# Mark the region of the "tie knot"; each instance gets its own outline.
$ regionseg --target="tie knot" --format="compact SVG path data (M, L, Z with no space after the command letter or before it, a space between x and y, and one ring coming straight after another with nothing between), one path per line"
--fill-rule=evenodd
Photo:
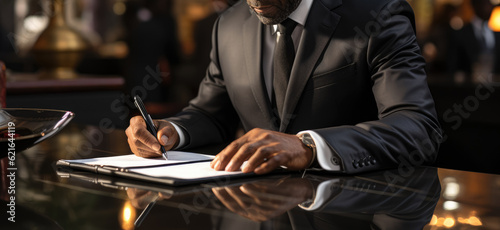
M278 31L282 34L284 34L291 33L297 24L298 23L289 18L288 18L279 24L278 25Z

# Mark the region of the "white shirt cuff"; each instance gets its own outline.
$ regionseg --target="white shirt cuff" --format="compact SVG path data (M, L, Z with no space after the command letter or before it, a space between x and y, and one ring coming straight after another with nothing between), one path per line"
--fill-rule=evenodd
M317 152L317 158L320 165L323 169L331 171L339 171L341 170L340 165L333 164L331 160L330 159L335 156L336 158L336 153L330 148L326 142L320 135L315 132L311 130L305 130L307 131L302 131L297 134L299 135L305 133L306 133L310 134L315 144Z
M172 122L170 122L174 127L177 133L178 133L179 139L179 143L175 149L179 149L185 146L186 144L186 134L185 134L183 129L181 128L176 124Z

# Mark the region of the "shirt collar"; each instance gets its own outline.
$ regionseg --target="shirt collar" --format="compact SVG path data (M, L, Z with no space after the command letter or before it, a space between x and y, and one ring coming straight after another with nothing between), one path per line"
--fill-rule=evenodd
M305 25L309 12L312 6L313 0L302 0L301 2L295 11L290 14L289 18L293 20L299 24L303 26ZM274 34L277 30L277 25L273 25L273 32Z

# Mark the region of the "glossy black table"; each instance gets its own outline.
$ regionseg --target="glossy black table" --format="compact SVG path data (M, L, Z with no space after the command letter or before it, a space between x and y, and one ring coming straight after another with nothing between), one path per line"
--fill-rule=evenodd
M125 154L130 153L123 130L102 129L98 127L71 124L59 134L16 156L15 188L8 188L11 184L6 165L8 158L1 159L3 167L0 208L0 229L234 229L238 230L253 229L494 229L500 229L500 176L496 175L427 167L404 168L350 176L311 171L269 175L247 179L234 180L226 179L198 185L174 187L97 175L90 173L57 169L54 163L59 159L75 159ZM15 223L8 221L11 195L7 192L15 190ZM206 153L217 153L217 147L197 150Z

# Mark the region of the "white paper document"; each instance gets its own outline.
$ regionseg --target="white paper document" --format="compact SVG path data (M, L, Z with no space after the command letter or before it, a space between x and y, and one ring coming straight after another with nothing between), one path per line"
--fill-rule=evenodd
M139 167L155 166L176 164L188 162L207 161L207 163L214 158L214 156L195 153L188 152L174 151L168 151L168 160L163 159L162 157L154 158L144 158L136 156L132 154L128 155L117 156L109 157L104 157L87 159L71 160L66 160L66 162L73 163L81 163L89 165L105 166L109 166L122 168Z
M181 179L195 179L216 177L228 175L243 174L243 172L239 171L234 172L218 171L215 170L210 167L210 162L200 162L196 163L178 165L166 166L162 166L150 168L144 168L130 169L129 172L137 173L153 177L165 177Z

